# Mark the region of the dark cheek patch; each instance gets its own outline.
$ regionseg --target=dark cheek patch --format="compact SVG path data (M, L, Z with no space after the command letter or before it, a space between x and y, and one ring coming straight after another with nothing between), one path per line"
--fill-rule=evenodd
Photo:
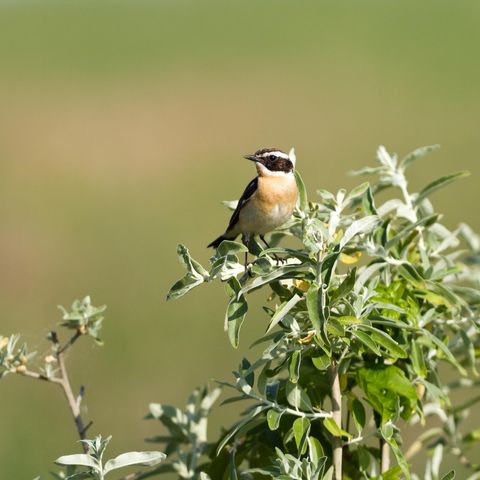
M291 161L280 157L273 161L268 159L265 162L265 166L271 171L279 171L288 172L292 171L293 167L293 165Z

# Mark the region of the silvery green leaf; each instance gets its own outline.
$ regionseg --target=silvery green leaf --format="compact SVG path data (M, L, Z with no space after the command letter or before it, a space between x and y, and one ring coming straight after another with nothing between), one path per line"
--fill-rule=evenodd
M104 467L104 475L111 471L120 468L133 465L150 466L154 466L158 464L166 458L166 455L164 453L153 451L147 452L130 452L122 454L118 456L113 459L107 461Z
M335 202L335 196L330 192L324 189L317 189L317 194L321 197L324 202L332 203L333 205Z
M307 447L307 441L311 426L310 420L305 417L299 417L294 421L293 426L294 437L297 448L299 454L305 454Z
M294 167L296 166L296 155L295 148L293 147L291 147L288 154L289 158L291 161Z
M418 195L415 199L415 204L419 204L427 197L434 192L453 182L455 180L459 178L465 177L471 174L467 171L460 171L455 173L444 176L430 183L421 190Z
M355 221L347 228L340 242L340 249L343 249L347 243L351 241L355 236L361 234L370 233L378 224L380 220L378 216L374 215L370 215Z
M394 170L396 166L397 160L395 155L391 156L383 145L380 145L377 150L377 158L381 164L382 163L385 166L393 170Z
M290 383L292 382L287 382L286 387L287 400L290 405L297 409L310 412L313 409L311 401L308 395L303 388L296 384Z
M236 423L232 429L228 432L219 444L216 451L217 455L222 451L225 446L236 434L242 427L246 425L257 417L259 414L268 409L268 406L258 405L253 408L247 415L246 418L241 421Z
M175 299L181 297L200 284L209 280L209 273L196 261L191 257L188 248L181 244L179 244L177 248L177 254L181 262L187 270L187 272L185 276L174 284L167 295L167 300Z
M347 195L344 203L347 205L353 200L361 196L366 192L369 187L369 182L365 182L352 189Z
M64 476L60 477L59 475L58 479L65 480L82 480L87 479L96 478L96 474L89 472L79 472L71 475Z
M452 365L456 367L459 372L463 375L467 376L466 370L460 364L455 357L444 343L438 338L433 334L426 329L421 329L423 335L435 345L442 352L445 357Z
M377 213L379 217L383 217L385 216L394 210L398 209L400 207L405 205L401 200L397 199L390 199L377 208Z
M171 288L167 295L167 300L177 299L184 295L197 286L204 283L204 279L197 276L193 276L188 273L180 280L175 283Z
M366 420L366 414L365 409L361 401L355 398L352 402L352 415L357 429L359 433L363 430Z
M394 438L383 437L388 444L392 450L396 459L398 465L401 469L407 480L411 479L409 465L405 458L403 453L398 445L398 444ZM383 435L383 429L381 429L382 437Z
M372 188L369 185L362 197L362 207L366 215L378 215L378 213L375 204L374 196Z
M322 478L322 480L333 480L334 469L333 465L331 465Z
M399 168L403 171L415 161L420 158L433 151L437 150L441 145L436 144L434 145L426 146L418 148L413 151L405 156L399 163Z
M325 340L327 340L325 326L326 321L323 309L322 297L323 293L323 289L316 284L312 284L307 292L306 297L306 302L308 314L313 327L315 330L317 335L323 335Z
M229 209L233 211L235 210L238 204L238 200L233 200L231 201L222 201L221 203L227 207Z
M440 470L440 466L443 459L444 446L440 441L434 448L431 463L431 471L435 478L438 478Z
M272 318L266 331L268 334L290 311L290 310L303 298L296 294L286 302L283 303L276 311Z
M358 170L354 170L349 172L349 175L353 176L357 176L374 174L378 174L384 171L384 167L365 167L363 168Z
M86 454L74 454L62 456L56 459L54 463L61 465L75 465L88 467L93 469L97 471L99 470L99 465L97 461L91 456Z
M204 278L208 278L208 273L203 267L203 266L192 258L187 247L181 244L179 244L177 248L177 254L179 258L184 265L186 269L194 275Z
M277 430L280 424L280 421L284 413L284 410L278 411L274 409L270 409L267 413L267 423L269 427L269 429L273 431Z
M259 277L255 278L251 283L242 288L238 295L243 295L273 281L282 278L298 278L297 275L301 272L305 271L310 265L297 263L299 264L295 264L285 265L277 268L272 272L264 276Z
M426 227L434 224L438 220L439 216L438 214L434 214L420 219L414 223L407 226L400 231L386 243L386 248L389 249L396 244L406 237L411 233L418 228L422 227Z
M301 211L306 211L308 207L308 201L306 189L305 185L301 176L299 172L295 168L294 173L295 179L297 184L298 194L298 201L299 207Z
M367 325L360 324L362 325L358 325L358 329L365 330L370 333L370 337L376 344L381 346L390 353L392 357L397 358L407 358L408 355L404 348L389 335L385 332L374 327Z
M381 351L376 343L371 339L369 335L359 330L352 330L352 336L354 337L378 356L382 356L382 355Z
M349 294L353 288L355 284L356 278L356 273L357 269L355 267L347 273L346 277L336 290L334 290L330 297L330 301L333 303L339 300Z
M354 288L354 293L359 294L363 287L374 274L379 270L385 267L387 265L383 262L377 262L369 265L365 267L360 268L357 277Z
M236 255L232 254L227 254L229 255L219 257L214 260L211 266L210 277L213 278L219 278L223 281L225 281L232 277L236 277L240 274L243 273L245 268L244 265L239 263Z
M217 249L217 256L225 256L229 254L233 254L242 253L248 252L248 248L244 244L237 242L229 240L223 240Z
M467 243L471 251L476 253L480 251L480 236L475 232L473 230L470 226L462 222L459 226L459 232L462 237Z
M441 480L454 480L456 475L454 470L450 470L447 474L442 477Z
M328 417L323 419L323 424L324 426L333 436L338 437L344 437L351 438L351 435L340 427L332 417Z
M202 410L207 412L211 409L213 405L217 400L221 393L221 388L214 388L211 392L206 394L204 398L202 400L200 405L202 409Z
M248 310L248 304L245 297L241 291L241 286L238 280L234 276L228 280L226 287L227 293L230 297L230 301L227 308L225 319L225 325L231 345L235 348L237 348L239 344L239 340L240 330Z
M300 370L302 358L301 350L297 350L292 353L292 354L289 361L289 377L291 382L296 384L300 376Z

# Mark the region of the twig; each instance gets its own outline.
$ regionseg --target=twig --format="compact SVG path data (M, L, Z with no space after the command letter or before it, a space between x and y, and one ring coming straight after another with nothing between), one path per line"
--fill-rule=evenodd
M50 332L49 339L51 340L56 351L55 355L60 369L61 381L60 383L74 419L78 434L82 441L86 438L85 434L86 430L85 426L81 417L80 405L82 396L79 396L79 402L75 397L68 376L68 374L65 363L64 353L76 340L81 334L79 330L78 330L63 347L59 347L59 343L57 335L54 331ZM83 449L87 454L88 448L86 444L82 442Z
M17 370L15 373L17 373L27 377L35 379L59 384L61 383L61 379L53 377L47 377L46 375L36 372L28 370L22 371Z
M76 332L63 346L58 349L57 354L58 355L65 352L68 348L74 344L76 340L82 336L83 334L82 330L79 327ZM55 332L50 332L53 333Z
M340 428L342 424L342 402L338 368L338 364L334 361L329 368L329 374L331 390L332 416L333 419ZM342 480L342 459L343 455L342 446L342 441L340 437L332 436L333 466L334 464L334 480Z
M86 426L81 417L81 404L84 394L84 386L80 387L79 395L75 398L69 379L66 367L64 354L70 346L72 346L75 342L83 333L79 328L74 335L62 346L60 346L57 334L54 330L49 333L48 338L52 343L53 347L53 354L59 366L60 372L60 377L49 377L41 373L35 372L27 369L23 370L17 369L15 372L29 378L49 382L60 386L62 389L66 398L74 420L78 434L81 440L84 440L86 432L93 422L89 422ZM86 454L88 450L87 445L82 443L83 450Z
M87 430L92 426L93 422L91 419L84 428L82 432L84 434L86 434Z
M328 418L333 417L333 412L331 413L325 411L321 411L309 413L287 407L282 406L277 403L263 398L253 393L246 394L245 392L241 392L246 396L272 408L278 411L293 415L302 418L313 418L311 419Z

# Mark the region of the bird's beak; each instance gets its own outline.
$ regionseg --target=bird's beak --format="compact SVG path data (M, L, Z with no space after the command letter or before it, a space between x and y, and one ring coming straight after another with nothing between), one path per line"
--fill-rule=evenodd
M258 162L263 164L263 160L262 158L255 155L245 155L244 158L251 161Z

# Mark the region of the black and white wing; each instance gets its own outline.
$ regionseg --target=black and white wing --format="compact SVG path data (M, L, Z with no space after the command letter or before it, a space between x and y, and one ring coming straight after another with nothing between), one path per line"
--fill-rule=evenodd
M226 231L227 232L234 228L237 223L239 219L240 211L251 198L258 189L258 177L256 177L248 184L239 200L236 208L233 213Z

